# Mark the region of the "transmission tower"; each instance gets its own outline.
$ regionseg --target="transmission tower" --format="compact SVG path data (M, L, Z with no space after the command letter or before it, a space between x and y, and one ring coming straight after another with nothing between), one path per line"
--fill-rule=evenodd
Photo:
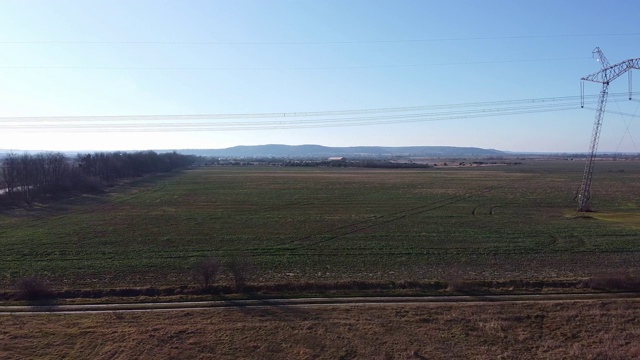
M631 99L631 69L640 69L640 58L629 59L613 65L610 65L600 48L596 47L593 51L593 54L601 64L601 70L581 78L581 104L584 108L584 80L603 84L600 92L597 106L589 151L584 171L582 182L576 195L579 204L578 211L585 212L590 210L590 206L589 202L594 163L596 155L600 134L608 93L608 88L611 82L628 71L629 81L629 99Z

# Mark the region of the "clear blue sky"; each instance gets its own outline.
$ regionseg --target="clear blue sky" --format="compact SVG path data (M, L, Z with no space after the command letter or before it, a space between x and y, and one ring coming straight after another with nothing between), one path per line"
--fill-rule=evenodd
M639 1L385 1L303 0L163 1L158 0L106 1L0 0L0 117L203 114L328 111L451 104L579 95L579 78L600 69L590 52L598 45L612 63L640 56ZM153 123L141 131L121 133L115 131L71 132L34 126L25 131L6 128L0 131L0 149L83 150L215 148L274 143L289 144L409 146L426 145L474 146L514 151L584 152L588 148L594 116L593 110L579 109L559 112L362 126L230 131L155 131ZM602 151L636 151L634 140L640 147L640 120L607 113L600 145ZM640 103L621 100L607 104L609 110L634 113ZM626 92L626 75L612 84L611 92ZM587 82L587 93L597 93L601 85Z

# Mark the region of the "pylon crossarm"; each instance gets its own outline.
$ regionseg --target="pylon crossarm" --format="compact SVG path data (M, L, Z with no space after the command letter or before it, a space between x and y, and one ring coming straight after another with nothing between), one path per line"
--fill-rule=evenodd
M599 71L586 76L580 80L602 83L609 83L622 75L628 71L632 69L640 69L640 58L636 58L634 59L629 59L619 63L606 67Z

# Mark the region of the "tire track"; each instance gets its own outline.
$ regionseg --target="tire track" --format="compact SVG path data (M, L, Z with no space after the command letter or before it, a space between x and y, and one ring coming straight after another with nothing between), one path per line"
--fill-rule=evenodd
M341 237L367 230L382 225L442 208L457 203L467 200L476 196L488 193L515 183L529 181L534 178L532 177L515 181L511 181L473 191L447 199L440 200L424 205L419 206L405 210L398 211L371 219L364 220L334 228L325 232L310 235L286 242L280 245L299 244L306 248L335 240ZM313 241L313 239L330 234L330 238Z
M68 305L10 306L0 306L0 316L68 314L88 314L111 313L173 311L203 310L212 309L241 309L250 308L255 309L278 308L308 308L358 306L395 306L418 305L474 305L503 303L568 302L608 300L631 300L640 299L640 292L609 292L607 293L566 293L544 294L494 295L449 295L418 297L357 297L335 298L314 298L227 300L190 302L126 303Z

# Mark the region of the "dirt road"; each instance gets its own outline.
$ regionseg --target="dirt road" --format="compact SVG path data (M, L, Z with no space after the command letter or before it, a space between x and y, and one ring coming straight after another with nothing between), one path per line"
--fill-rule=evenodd
M635 299L640 298L640 292L616 292L614 293L583 293L561 294L493 295L469 295L447 296L413 297L359 297L335 298L264 299L213 301L185 302L112 303L108 304L62 305L51 304L43 305L9 306L0 306L0 315L13 315L20 314L27 315L50 314L92 313L115 312L139 312L192 310L218 308L300 307L304 308L330 306L350 306L408 304L431 304L481 303L552 302L562 301L566 302L579 301L629 299Z

